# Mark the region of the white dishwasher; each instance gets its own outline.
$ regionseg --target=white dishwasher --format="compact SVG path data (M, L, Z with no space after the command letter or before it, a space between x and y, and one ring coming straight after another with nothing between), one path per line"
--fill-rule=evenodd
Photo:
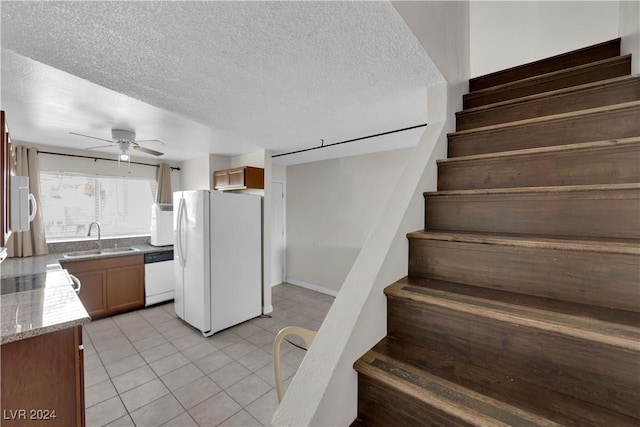
M145 306L148 306L173 299L175 286L174 283L174 274L173 270L174 256L173 248L144 254L145 272Z

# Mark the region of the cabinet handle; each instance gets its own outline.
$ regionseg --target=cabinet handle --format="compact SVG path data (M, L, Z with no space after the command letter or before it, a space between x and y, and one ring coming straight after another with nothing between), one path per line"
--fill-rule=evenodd
M79 351L84 351L84 347L82 344L78 346Z
M71 274L69 275L72 281L76 286L74 286L74 291L75 289L76 294L79 294L81 289L81 281L74 275Z

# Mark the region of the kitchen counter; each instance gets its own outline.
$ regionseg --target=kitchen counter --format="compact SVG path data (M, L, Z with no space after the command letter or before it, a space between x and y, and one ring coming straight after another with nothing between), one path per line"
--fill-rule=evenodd
M172 248L171 246L157 247L146 245L133 246L138 250L132 252L99 254L73 258L66 258L60 253L22 258L8 258L3 261L1 270L2 290L0 297L0 306L1 344L12 342L87 323L91 320L85 308L74 290L67 272L61 268L60 262L72 262L76 260L83 260L163 251Z

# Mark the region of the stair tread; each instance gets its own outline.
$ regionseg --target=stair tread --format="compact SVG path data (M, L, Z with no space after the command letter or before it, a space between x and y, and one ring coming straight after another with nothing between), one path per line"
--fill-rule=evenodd
M525 84L532 84L568 74L577 72L601 65L612 63L627 61L631 58L631 54L628 54L604 59L585 64L580 65L534 76L482 89L470 92L465 95L465 98L470 97L480 96L494 92L498 92L507 89Z
M593 62L593 59L584 59L593 57L595 52L600 51L594 55L602 59L609 57L620 56L620 49L621 39L617 38L589 46L541 59L483 75L471 78L469 82L470 87L478 86L490 87L496 85L491 80L502 79L514 79L508 75L513 74L524 73L530 76L542 74L555 70L567 68L571 64L577 65L583 63Z
M422 401L427 405L437 408L446 413L452 414L472 425L485 426L560 426L557 423L504 402L482 394L388 356L374 349L366 353L354 364L354 368L361 374L373 376L384 380L385 384Z
M598 141L551 146L540 147L507 151L480 154L463 156L456 157L437 160L437 164L449 163L466 162L476 160L483 160L504 158L518 156L532 155L550 153L606 147L627 145L631 145L640 143L640 137L629 137L631 138L611 139Z
M448 137L456 137L468 135L496 131L517 127L521 127L529 125L533 125L546 122L571 119L577 117L610 112L632 108L640 107L640 100L638 101L633 101L580 110L564 113L556 114L510 122L486 126L460 131L448 133Z
M640 183L617 183L615 184L596 184L580 185L528 187L502 188L473 189L469 190L451 190L431 192L425 192L424 195L433 196L449 196L460 195L458 196L500 194L504 195L513 194L520 194L524 193L528 194L541 193L566 193L575 192L598 191L627 190L640 190Z
M530 101L546 99L551 97L573 93L591 89L617 85L626 83L630 81L640 80L640 76L628 75L578 85L525 96L483 105L466 109L456 112L456 116L490 110L495 108L529 102Z
M587 340L633 351L640 351L640 328L636 325L619 324L582 316L577 316L571 313L558 312L487 298L493 293L487 292L482 296L461 294L440 289L429 288L409 283L401 280L386 288L385 294L392 297L408 299L417 302L492 318L503 322L561 334L578 339Z
M469 232L420 230L406 234L409 239L420 239L446 241L524 247L546 249L595 252L634 255L640 255L640 240L636 239L598 238L591 237L585 238L573 237L555 237L532 235Z
M421 373L428 378L439 378L447 384L456 384L462 390L469 390L475 395L480 394L494 401L499 401L508 407L517 407L529 413L534 413L546 420L564 425L587 426L615 425L620 426L637 426L637 419L563 393L530 382L513 375L497 365L478 365L475 358L467 356L458 357L456 352L450 353L448 346L430 342L416 344L403 342L391 337L385 337L358 361L353 366L359 372L372 360L381 359L391 366L395 365L417 375ZM374 375L378 373L370 369L369 373Z
M512 292L490 288L478 287L436 279L413 276L406 276L388 287L389 288L408 285L413 287L434 289L456 294L469 296L486 300L490 300L532 308L552 313L561 313L575 317L593 319L610 324L625 325L636 330L640 327L640 313L614 309L607 307L596 306Z

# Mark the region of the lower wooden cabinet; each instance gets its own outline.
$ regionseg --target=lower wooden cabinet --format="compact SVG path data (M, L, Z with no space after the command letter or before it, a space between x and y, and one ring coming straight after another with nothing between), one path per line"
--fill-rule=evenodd
M117 257L101 258L86 260L63 261L63 267L78 278L82 284L79 296L89 315L94 319L144 307L144 254Z
M1 398L2 420L0 424L4 427L39 426L71 426L81 427L85 425L84 392L84 373L82 339L82 326L76 326L69 328L5 344L0 347L1 357Z

